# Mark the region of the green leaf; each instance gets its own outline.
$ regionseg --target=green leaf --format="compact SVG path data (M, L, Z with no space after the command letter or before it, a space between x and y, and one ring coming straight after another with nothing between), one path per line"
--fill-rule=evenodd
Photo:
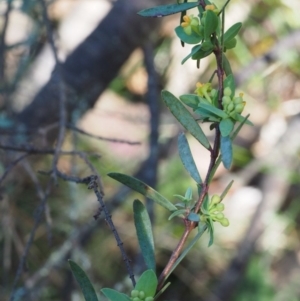
M219 20L218 16L213 12L214 11L209 10L207 11L206 12L205 22L204 26L205 40L209 40L211 36L216 30L218 26Z
M168 220L170 220L175 217L178 216L184 217L183 216L185 212L186 214L186 209L180 209L176 211L171 214L168 218Z
M230 189L233 183L234 183L233 179L227 186L223 192L220 197L221 199L222 200L223 200Z
M144 291L146 297L152 297L155 295L158 283L158 281L156 275L152 269L148 270L146 270L141 276L137 282L136 287L135 285L135 290L142 291Z
M213 222L211 218L208 218L207 225L210 237L209 240L208 247L209 247L213 244L214 240L214 227Z
M223 65L224 70L227 77L231 74L232 74L232 70L229 62L225 54L223 52L222 56L223 55L222 59Z
M222 158L222 160L224 167L229 170L232 162L232 142L230 137L228 136L225 137L221 136L221 143L220 147Z
M208 121L207 120L214 122L220 122L220 120L221 118L216 116L215 114L203 108L197 108L199 109L195 110L195 113L199 114L204 121Z
M98 299L95 290L88 277L85 273L74 261L70 260L68 260L69 264L73 274L79 285L81 289L83 294L86 301L98 301Z
M108 288L104 288L100 290L109 300L114 301L132 301L130 297L113 289Z
M160 17L169 15L185 11L193 8L199 5L199 3L197 2L189 2L187 3L176 4L164 5L158 6L142 10L137 13L140 15L144 17Z
M188 44L196 44L200 42L203 38L204 37L198 36L200 35L193 31L192 32L189 36L186 32L185 32L182 26L178 26L175 28L175 32L179 39L184 42Z
M183 94L185 95L181 95L179 98L184 104L190 107L194 110L196 110L198 108L198 104L201 103L211 104L210 103L210 102L204 98L199 96L195 94Z
M219 117L223 119L228 118L228 117L227 113L222 110L221 110L210 104L204 104L200 103L198 107L201 108L202 108L214 114L214 115ZM197 113L197 110L196 111Z
M238 33L242 26L242 23L238 22L240 23L237 23L233 25L225 32L224 37L224 44L233 39Z
M237 42L236 38L234 38L224 43L224 47L227 49L232 49L236 46Z
M204 214L209 214L208 207L209 209L209 199L208 195L206 195L202 204L201 208L201 212Z
M124 174L118 173L110 173L107 175L116 180L130 188L153 200L155 202L167 209L171 211L174 211L178 209L169 201L155 190L143 182L133 177Z
M137 235L142 254L147 267L155 271L156 266L155 259L155 250L151 224L150 218L146 209L142 202L135 200L133 204L134 220Z
M193 158L188 142L184 133L181 133L178 138L178 145L179 155L183 164L185 168L191 176L198 184L202 183L202 180L199 173Z
M232 74L231 74L227 76L224 81L224 88L228 87L230 88L232 92L230 96L233 97L235 94L235 82L234 78Z
M235 119L240 122L242 123L246 123L245 124L253 126L253 123L252 122L241 115L240 114L236 114Z
M163 89L162 93L162 97L165 103L169 109L172 113L182 125L187 130L202 144L205 148L210 149L210 144L207 138L200 127L191 114L185 107L174 95L169 92Z
M183 64L190 58L198 51L200 50L202 45L200 44L201 45L197 45L192 48L191 53L182 60L181 64Z
M199 102L199 100L197 96L198 95L192 94L183 94L185 95L181 95L179 98L184 104L190 107L194 110L196 110L198 106Z
M188 220L195 222L199 222L200 220L200 219L199 215L193 212L191 212L190 214L189 212L188 218L187 216Z
M231 135L232 142L234 140L243 126L248 120L248 119L250 115L249 113L245 118L243 117L244 119L238 126Z
M225 118L227 119L222 119L222 120L219 125L219 128L222 136L225 137L229 135L232 131L234 127L234 123L231 118Z
M213 52L213 48L212 48L208 50L205 50L205 51L201 49L194 54L192 55L192 59L195 60L199 60L203 58L208 56L209 55Z

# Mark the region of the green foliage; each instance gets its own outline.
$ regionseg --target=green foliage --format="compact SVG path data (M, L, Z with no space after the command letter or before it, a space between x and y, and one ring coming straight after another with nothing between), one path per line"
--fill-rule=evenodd
M206 137L201 128L190 113L184 106L174 95L167 91L162 91L162 98L169 109L172 113L182 125L187 130L206 148L208 149L210 148L210 144L207 137Z
M177 210L176 209L176 207L164 197L155 190L146 184L133 177L119 173L110 173L107 175L134 190L140 193L146 197L151 199L155 202L167 209L171 211Z
M162 90L161 95L163 101L173 115L188 133L192 135L210 154L210 162L206 177L202 179L194 160L185 133L180 134L178 138L179 155L183 165L191 177L197 183L198 195L193 197L192 188L188 187L184 195L173 195L181 201L174 205L154 189L137 179L130 176L118 173L108 173L110 177L149 198L171 212L168 219L171 220L175 217L183 220L185 228L181 241L173 253L172 257L158 280L155 272L155 248L150 219L146 209L142 202L135 200L133 204L134 220L138 239L142 254L148 268L141 276L131 293L131 297L111 289L102 289L102 291L111 301L140 300L151 301L158 297L167 286L162 285L207 229L209 234L208 246L213 245L215 228L213 223L218 223L225 227L229 226L229 221L223 214L225 206L222 202L234 181L230 182L220 196L215 194L209 197L209 186L217 169L221 162L227 170L231 167L233 155L232 148L232 141L245 123L252 124L246 118L241 115L246 103L243 99L243 94L235 95L236 86L230 63L224 53L226 50L234 48L237 42L236 37L243 24L237 23L232 26L224 33L221 23L224 23L224 9L228 2L220 10L208 1L202 2L185 2L181 3L160 6L143 10L139 14L146 17L159 17L177 13L181 13L180 19L181 25L175 28L175 32L182 43L196 44L188 55L182 61L182 65L189 59L197 60L197 66L201 59L212 54L216 57L216 69L208 83L197 83L194 94L186 94L176 97L170 91ZM215 138L212 146L199 121L203 123L209 123L210 129L215 131ZM183 250L184 244L194 228L198 228L198 232ZM188 15L187 10L198 7L199 16ZM213 79L217 75L218 84L214 86ZM196 116L192 115L186 106L191 107Z
M178 138L178 145L179 155L184 166L193 179L199 184L202 183L202 180L191 153L188 142L185 135L181 133Z
M174 14L185 11L194 7L198 6L198 2L188 2L190 3L173 4L167 5L163 5L147 9L141 10L138 14L144 17L160 17Z
M69 259L69 264L73 274L79 285L81 289L83 294L86 301L98 301L97 295L96 294L94 288L89 279L85 273L74 261L70 260ZM122 301L121 299L118 301Z
M148 268L154 271L156 267L155 258L155 250L151 224L150 218L146 209L144 205L139 200L135 200L133 204L134 219L136 231L139 243L142 253L143 257Z

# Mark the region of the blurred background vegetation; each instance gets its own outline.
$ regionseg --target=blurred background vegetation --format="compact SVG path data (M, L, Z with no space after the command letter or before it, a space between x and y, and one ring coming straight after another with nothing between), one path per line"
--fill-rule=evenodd
M231 0L226 15L226 27L236 22L243 22L236 49L227 51L239 88L247 102L246 110L255 126L244 128L236 140L233 167L230 173L220 168L210 189L211 194L221 192L232 178L236 181L225 201L230 224L228 228L216 227L216 243L207 249L208 236L204 236L170 278L172 284L163 296L163 300L248 301L295 301L300 299L300 186L299 165L300 143L300 2L296 0ZM147 6L169 3L167 1L52 0L45 2L57 49L67 84L72 91L68 122L84 131L97 137L90 137L68 127L62 150L83 152L100 176L108 208L137 274L144 269L139 253L132 217L132 201L142 197L126 189L105 175L109 172L120 172L135 176L155 186L160 193L175 202L174 194L183 194L188 187L196 188L181 165L177 151L177 136L182 130L160 101L158 91L166 88L176 95L194 92L196 81L207 82L215 67L212 59L205 60L197 70L194 60L181 65L181 61L189 52L189 45L182 48L174 33L174 28L179 22L178 15L150 21L136 16L135 12ZM33 0L0 0L1 28L0 53L0 168L1 172L0 231L0 300L9 300L20 262L35 223L49 177L37 172L51 170L53 155L32 155L21 158L27 151L14 152L2 146L11 144L25 147L52 148L56 136L48 135L48 127L58 121L54 113L59 111L56 98L57 85L49 85L53 77L54 59L49 45L41 1ZM86 186L58 180L57 185L53 186L50 193L15 289L15 300L84 300L70 272L66 259L71 258L84 268L94 283L101 301L105 299L98 293L102 287L111 287L127 293L131 288L122 258L113 236L102 216L96 221L93 217L99 208L96 197ZM153 218L158 272L163 269L183 230L180 220L167 221L168 213L148 202L148 207ZM82 156L59 156L58 169L66 174L84 177L93 173ZM200 172L204 177L208 162L208 154L191 137L189 141ZM90 47L81 56L75 51L90 41ZM102 138L141 142L137 145L106 140ZM100 59L106 48L113 54L104 58L106 65ZM117 4L121 9L115 14L108 15ZM97 31L99 36L91 41L86 38ZM154 63L156 73L147 66L147 60ZM114 26L124 19L124 25L118 30ZM220 8L226 1L216 0L215 4ZM149 28L137 33L147 23ZM159 135L155 141L155 130ZM155 146L155 154L150 150Z

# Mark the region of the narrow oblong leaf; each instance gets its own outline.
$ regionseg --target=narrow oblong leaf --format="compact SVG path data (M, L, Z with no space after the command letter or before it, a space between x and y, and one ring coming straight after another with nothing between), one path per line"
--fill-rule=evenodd
M100 290L109 300L114 301L132 301L130 297L113 289L108 288L104 288Z
M200 103L198 107L201 108L202 108L208 111L221 118L228 118L228 114L222 110L221 110L210 104L208 104Z
M208 218L207 226L208 228L210 238L209 239L208 247L209 247L213 244L214 240L214 227L213 222L211 218Z
M242 117L245 119L242 121L241 122L231 135L232 142L234 140L243 126L248 120L248 119L250 115L249 113L246 117Z
M173 204L155 190L143 182L133 177L124 174L118 173L110 173L107 175L116 180L130 188L153 200L155 202L167 209L171 211L176 211L177 209Z
M209 40L211 35L215 32L218 26L219 19L218 17L213 11L209 10L207 11L206 12L205 23L204 27L205 39L208 40Z
M163 5L150 8L139 11L138 14L144 17L161 17L185 11L195 7L199 5L199 3L197 2L190 2L186 3L174 4L167 5Z
M228 136L225 137L221 136L221 143L220 147L222 158L222 160L224 167L229 170L232 162L232 142L230 137Z
M236 38L232 38L234 39L229 40L224 43L224 47L227 49L232 49L236 46L237 42Z
M233 25L225 32L224 37L224 44L233 39L238 33L242 26L242 23L238 22L240 23L237 23Z
M142 254L147 267L155 271L156 266L155 259L155 251L154 242L151 223L150 218L146 209L143 203L139 200L135 200L133 204L134 220L137 235Z
M201 50L203 49L198 50L195 54L192 55L192 59L195 60L200 60L205 57L206 57L212 53L213 52L213 48L206 50Z
M235 119L240 122L242 123L246 123L245 124L253 126L253 123L252 122L241 115L240 114L236 114Z
M223 52L222 56L223 56L222 58L223 66L225 73L227 77L231 74L232 74L232 70L229 62L225 54Z
M135 289L139 291L144 291L146 297L153 297L155 294L157 288L158 282L157 277L153 270L151 269L149 270L147 270L144 272L143 273L139 279L136 284Z
M219 125L219 128L222 136L225 137L229 135L232 131L234 127L234 122L229 118L225 118L227 119L222 119Z
M194 110L196 110L200 101L197 95L193 94L183 94L185 95L181 95L179 98L184 104L190 107Z
M181 133L178 138L178 145L179 155L183 164L185 168L191 176L198 184L202 183L202 180L199 173L193 158L188 142L184 133Z
M234 182L234 180L232 180L226 187L224 191L222 193L220 197L222 201L223 200L230 189L232 185Z
M175 32L179 39L183 42L189 44L196 44L200 42L203 38L193 31L192 32L190 35L186 34L182 26L179 26L175 28Z
M168 220L170 220L175 217L177 216L181 216L184 217L185 212L186 214L186 209L180 209L176 211L171 214L168 218Z
M163 91L162 92L162 97L165 103L169 109L172 113L182 125L187 130L202 144L205 148L210 149L210 144L207 138L200 127L191 114L185 107L174 95L169 92L165 90Z
M81 269L81 267L71 260L68 260L69 264L73 274L81 289L83 294L86 301L98 301L98 299L94 288L88 277L85 272Z
M192 48L191 53L182 60L181 64L183 64L197 52L200 50L202 45L200 44L201 45L197 45Z

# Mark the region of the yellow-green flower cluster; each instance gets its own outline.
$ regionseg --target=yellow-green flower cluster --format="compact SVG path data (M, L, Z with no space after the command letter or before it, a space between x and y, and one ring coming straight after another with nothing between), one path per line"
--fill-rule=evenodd
M213 195L210 201L208 209L208 214L205 214L201 215L201 219L204 223L208 217L212 219L213 221L218 222L223 226L225 227L229 226L229 220L224 216L223 212L225 207L223 203L221 203L221 199L220 196L216 195Z
M222 99L222 104L225 112L229 115L235 115L236 113L241 114L244 108L246 103L243 99L243 93L240 93L239 96L233 97L231 97L232 92L230 88L228 87L227 86L224 90L224 95Z
M204 98L210 102L211 104L212 102L212 98L216 95L217 91L214 89L212 87L211 83L202 83L198 82L196 85L196 89L194 92L199 96Z
M144 291L132 290L131 293L131 300L134 301L152 301L155 299L152 297L146 297Z
M199 29L199 20L196 16L195 18L192 14L191 16L186 15L184 16L183 17L183 23L182 21L181 25L183 28L183 29L187 35L191 35L193 31L198 33Z

